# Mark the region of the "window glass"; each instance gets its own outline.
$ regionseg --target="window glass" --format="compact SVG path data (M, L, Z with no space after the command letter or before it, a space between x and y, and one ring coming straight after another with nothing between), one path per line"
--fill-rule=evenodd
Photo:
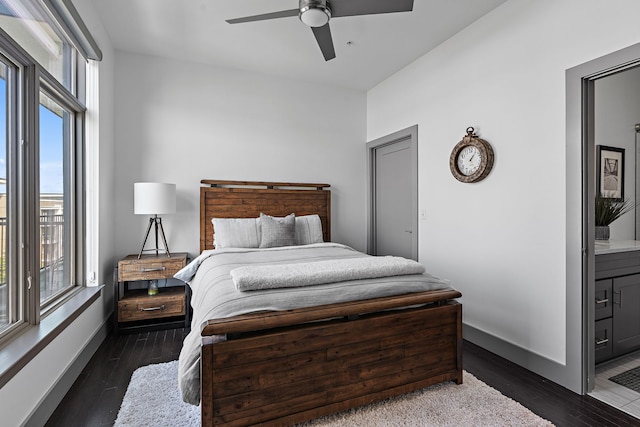
M42 318L54 312L79 285L84 276L84 201L83 197L84 107L67 83L72 81L80 85L84 84L83 63L74 63L79 55L54 29L56 23L46 24L47 15L37 13L43 5L39 0L0 0L0 123L0 347L24 330L26 324L37 325Z
M7 256L7 148L7 126L8 116L6 108L8 104L7 85L7 66L0 61L0 332L11 324L10 317L10 290L7 278L7 267L8 263Z
M70 129L72 114L41 91L39 108L40 128L39 171L40 175L40 302L44 303L71 285L69 275L71 258L69 253L70 247L70 207L68 201L71 195L67 189L71 187L69 181L71 177L69 171L71 142Z
M47 17L38 2L14 0L0 0L0 27L6 32L42 66L66 88L72 91L71 71L71 57L73 50L64 37L47 22Z

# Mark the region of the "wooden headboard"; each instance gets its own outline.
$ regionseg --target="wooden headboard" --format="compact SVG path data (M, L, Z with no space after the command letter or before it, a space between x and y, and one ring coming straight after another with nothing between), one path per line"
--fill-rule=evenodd
M258 218L261 212L273 216L285 216L293 212L297 216L319 214L322 224L324 241L330 241L330 195L329 184L263 182L208 180L201 180L203 185L200 190L200 251L207 249L213 249L213 229L212 218Z

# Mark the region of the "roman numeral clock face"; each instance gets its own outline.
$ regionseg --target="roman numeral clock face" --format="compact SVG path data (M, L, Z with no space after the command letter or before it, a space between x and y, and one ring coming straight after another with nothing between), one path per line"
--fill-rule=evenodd
M494 156L491 145L486 141L477 137L474 133L474 129L470 126L467 130L467 134L454 148L450 157L450 168L453 175L456 179L462 182L468 183L480 181L486 177L492 169Z

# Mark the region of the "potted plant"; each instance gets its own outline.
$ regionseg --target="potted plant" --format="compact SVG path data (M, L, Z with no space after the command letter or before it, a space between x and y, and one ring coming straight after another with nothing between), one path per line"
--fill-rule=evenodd
M595 236L596 240L608 240L610 235L610 230L609 225L626 213L632 210L636 207L636 204L632 204L629 199L617 199L598 196L595 200L595 227L596 225Z

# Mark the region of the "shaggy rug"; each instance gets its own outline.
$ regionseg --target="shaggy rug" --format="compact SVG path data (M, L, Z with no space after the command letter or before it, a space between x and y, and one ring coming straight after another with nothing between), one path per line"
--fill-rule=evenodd
M465 371L463 385L457 385L451 382L436 385L405 395L307 422L301 425L306 427L399 426L554 426L551 423L539 417L518 403L495 390ZM140 367L133 374L115 423L115 427L145 427L149 426L186 427L199 426L200 408L184 403L181 399L177 385L177 361Z

